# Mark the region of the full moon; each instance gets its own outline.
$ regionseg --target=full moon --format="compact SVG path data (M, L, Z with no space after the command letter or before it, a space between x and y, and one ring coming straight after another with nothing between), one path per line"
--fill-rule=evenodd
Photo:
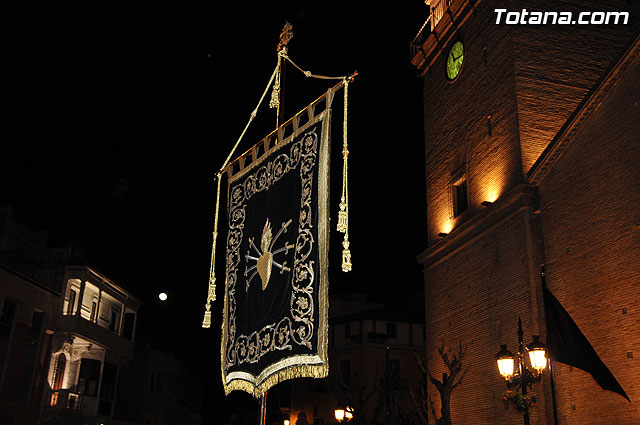
M166 293L165 292L161 292L160 294L159 292L158 298L162 301L168 300L167 299L168 297Z

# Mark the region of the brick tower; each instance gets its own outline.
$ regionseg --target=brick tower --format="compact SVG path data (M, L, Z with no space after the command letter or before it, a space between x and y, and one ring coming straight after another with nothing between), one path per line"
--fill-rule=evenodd
M554 361L552 385L548 368L541 383L529 391L539 401L531 411L531 424L640 424L640 184L640 40L640 4L626 1L574 1L426 0L432 14L412 44L412 62L423 79L428 247L417 259L424 266L428 367L434 377L445 371L437 350L442 345L455 348L461 342L467 349L463 367L469 371L451 396L452 424L522 424L523 415L505 407L502 397L506 388L494 360L501 344L517 349L517 322L521 317L525 344L538 334L546 342L546 325L540 273L544 263L547 287L554 293L631 399L631 403L614 392L603 390L587 372ZM439 412L439 393L431 386L428 392ZM569 23L560 23L571 12Z

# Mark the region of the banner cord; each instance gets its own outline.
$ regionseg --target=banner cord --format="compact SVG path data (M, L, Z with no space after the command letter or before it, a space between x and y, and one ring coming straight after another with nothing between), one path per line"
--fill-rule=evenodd
M342 272L348 272L352 270L352 264L350 247L350 243L348 237L348 158L349 153L347 142L347 127L348 105L348 87L349 83L357 73L349 76L332 77L314 74L298 66L292 59L288 57L286 49L279 51L279 57L281 56L288 60L294 67L303 73L306 77L329 80L343 80L344 84L343 141L343 181L341 201L339 207L337 230L343 234L344 232L342 258ZM274 86L274 90L272 94L272 100L280 86Z
M286 47L282 47L278 52L277 64L257 105L250 115L249 120L216 176L217 182L216 201L210 273L208 292L202 328L210 328L211 322L211 302L216 301L215 268L215 259L220 202L221 182L223 171L228 164L247 131L251 123L255 119L259 108L273 83L272 93L269 105L273 109L279 106L280 86L280 70L283 58L290 62L294 67L303 73L306 77L329 80L343 80L344 84L343 146L343 187L338 222L338 230L344 234L342 257L342 271L346 272L351 271L352 267L348 236L348 218L347 159L349 152L347 146L347 135L348 83L356 76L357 72L349 76L332 77L314 74L301 68L288 57Z
M344 78L344 94L343 131L343 181L342 192L338 221L337 230L344 233L342 257L342 271L347 272L352 271L351 252L349 248L350 243L348 239L348 189L348 156L349 154L347 140L347 126L348 104L348 90L349 80Z
M281 64L281 57L279 54L277 64L261 97L256 107L251 114L248 122L216 176L217 182L216 203L212 249L209 284L204 316L202 326L204 328L210 328L211 324L211 302L215 301L216 297L215 295L216 287L215 283L216 279L215 274L215 260L219 211L221 186L222 172L229 162L247 131L251 123L257 115L257 112L279 71Z

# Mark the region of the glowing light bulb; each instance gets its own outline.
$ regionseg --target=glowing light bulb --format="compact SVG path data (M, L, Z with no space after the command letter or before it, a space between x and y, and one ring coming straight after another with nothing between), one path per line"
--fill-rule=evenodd
M165 292L161 292L160 294L159 292L158 298L162 301L166 301L168 297L166 293Z

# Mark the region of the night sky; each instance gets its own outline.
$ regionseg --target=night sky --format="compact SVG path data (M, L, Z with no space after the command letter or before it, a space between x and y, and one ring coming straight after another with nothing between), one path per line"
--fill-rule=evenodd
M377 299L400 299L421 289L421 274L415 256L426 248L426 214L424 204L424 154L421 81L409 62L409 44L427 17L427 8L421 0L394 7L358 3L361 9L336 2L296 2L258 3L218 2L207 7L142 5L104 3L66 7L55 6L4 9L5 48L3 52L3 125L0 202L14 206L16 219L29 227L50 232L51 246L62 246L71 240L84 247L86 256L105 274L140 298L164 346L179 353L198 351L203 357L210 356L212 375L219 371L219 324L222 302L215 302L213 329L200 329L208 281L215 200L215 175L247 122L275 66L278 37L286 21L293 24L294 37L289 45L289 56L303 68L322 75L360 74L350 88L349 134L350 156L350 235L354 271L346 276L340 270L340 235L333 231L330 258L331 293L365 292ZM336 83L310 80L288 65L285 76L284 114L287 119ZM275 111L267 107L268 97L237 152L243 152L275 128ZM341 131L334 125L332 166L341 168ZM332 215L337 219L341 174L333 173ZM170 299L161 305L155 297L163 289ZM221 300L223 278L219 275L218 295ZM341 109L341 95L336 98L335 109ZM219 378L212 380L212 387L220 387Z

